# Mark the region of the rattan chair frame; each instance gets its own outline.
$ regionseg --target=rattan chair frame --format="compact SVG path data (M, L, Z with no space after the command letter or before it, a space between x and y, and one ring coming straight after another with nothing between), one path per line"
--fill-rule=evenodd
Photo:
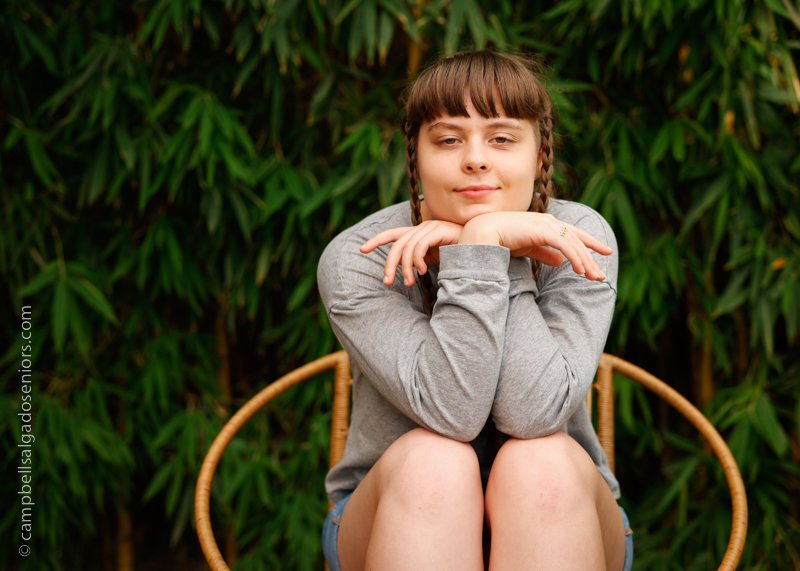
M210 517L210 492L217 465L228 444L245 423L269 402L290 388L327 370L334 369L334 395L331 434L330 467L335 465L343 456L349 423L351 379L348 354L344 351L338 351L311 362L289 373L266 387L244 404L225 425L210 447L200 471L195 494L195 520L198 537L204 554L213 571L230 571L215 540ZM614 421L613 376L617 372L640 384L672 406L699 431L722 466L731 497L732 522L727 549L719 566L718 571L733 571L738 566L744 546L748 522L746 493L739 469L729 448L712 424L694 405L663 381L641 368L619 357L604 353L601 358L596 378L598 436L614 470ZM587 404L591 411L592 399L591 392L587 397Z

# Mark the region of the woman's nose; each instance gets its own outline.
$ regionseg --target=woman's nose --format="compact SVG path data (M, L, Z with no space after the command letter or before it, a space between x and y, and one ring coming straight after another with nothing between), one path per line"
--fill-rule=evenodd
M467 172L479 172L488 170L488 164L484 161L466 161L464 167Z
M462 167L465 172L470 173L484 172L490 170L490 163L486 154L479 149L473 148L467 149L467 150L462 163Z

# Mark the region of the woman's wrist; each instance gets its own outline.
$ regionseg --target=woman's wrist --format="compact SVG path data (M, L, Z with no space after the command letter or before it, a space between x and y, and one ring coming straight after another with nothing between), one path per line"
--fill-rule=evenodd
M464 226L458 241L459 244L474 244L501 245L500 235L494 228L479 216L467 222Z

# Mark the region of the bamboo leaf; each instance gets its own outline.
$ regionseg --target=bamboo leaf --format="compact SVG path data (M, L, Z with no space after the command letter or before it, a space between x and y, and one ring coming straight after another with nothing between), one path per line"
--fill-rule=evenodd
M287 303L287 308L290 312L296 310L303 305L316 281L316 275L312 272L308 272L294 289Z
M773 403L766 394L762 393L758 395L753 408L751 419L753 425L760 436L765 439L773 450L779 457L783 457L787 452L789 444L788 438L784 430L778 420Z
M58 68L55 56L50 45L27 25L23 25L18 28L22 33L34 52L36 52L44 63L47 70L51 73L55 73Z
M230 192L228 196L241 231L243 236L248 243L251 241L251 225L248 210L241 197L237 192Z
M90 349L90 338L86 321L85 316L82 312L76 311L72 311L69 320L69 325L72 336L79 353L86 361L89 361Z
M679 124L673 123L671 130L671 144L673 158L679 163L682 163L686 157L686 151L683 130Z
M390 46L391 46L394 35L395 25L393 20L390 15L385 12L381 12L379 17L377 43L378 54L381 65L385 65Z
M210 199L211 203L207 210L207 230L210 235L214 235L218 229L221 217L222 209L222 198L220 192L216 189L211 190L211 197Z
M72 300L66 278L60 278L56 283L52 307L52 332L56 351L62 353L65 343L68 323L72 316Z
M476 48L481 49L486 45L486 33L485 31L486 25L483 19L479 5L473 0L464 0L464 3L468 5L464 7L467 24L470 30Z
M34 172L44 185L48 187L55 187L56 180L59 176L57 169L43 148L41 135L36 132L30 130L26 132L25 140L28 153Z
M783 291L781 307L786 324L786 334L788 339L795 339L800 331L800 292L796 282L791 285L785 283L781 289Z
M453 2L450 6L450 10L445 29L444 44L444 52L449 55L455 52L458 41L463 32L465 13L465 8L463 2Z
M378 20L376 6L373 2L364 2L359 6L359 11L363 11L363 15L361 19L363 24L364 34L364 45L368 63L371 65L374 60L374 56L376 49L377 26Z
M688 107L693 104L697 104L700 96L709 86L715 78L715 70L712 69L707 72L679 97L673 106L675 111L680 111Z
M118 320L111 305L108 300L96 286L87 279L78 277L80 278L71 278L69 281L70 288L76 293L91 307L111 323L117 324Z
M49 263L33 278L19 290L18 294L20 298L29 297L37 293L47 286L53 283L58 278L58 265L55 261Z
M699 458L693 457L682 462L678 473L662 496L655 509L657 513L663 513L667 508L675 499L688 482L691 477L695 472L699 463Z
M619 180L613 180L610 185L608 199L612 201L615 206L616 214L622 228L624 236L627 242L627 248L633 252L640 252L641 244L641 234L638 227L637 217L629 199L625 188Z
M693 226L696 224L706 210L719 201L722 195L727 192L731 184L730 178L727 173L723 173L709 185L707 189L695 203L686 215L683 224L679 233L679 238L684 239Z
M158 120L167 110L171 108L173 104L182 94L186 92L188 88L182 84L172 83L167 88L152 108L149 114L152 120Z
M261 61L261 57L257 53L253 53L241 67L234 83L231 94L233 98L237 98L241 94L242 89L258 66Z
M335 76L333 73L329 73L316 89L309 105L309 113L306 121L307 125L313 125L322 113L322 107L324 103L328 98L335 81Z
M117 148L125 166L129 169L133 169L136 158L135 150L127 128L123 125L118 125L114 130L115 139L117 143Z
M154 497L162 490L166 487L170 480L176 476L174 467L176 466L174 462L164 462L150 482L142 497L143 501L147 502Z
M22 128L17 125L15 120L12 118L12 125L7 134L2 148L6 151L11 151L17 143L23 138L23 132Z
M744 286L745 282L749 277L746 272L737 272L733 277L718 300L715 309L711 312L711 317L715 319L722 315L730 314L747 300L747 290Z
M333 19L333 25L338 26L358 7L362 0L350 0L339 12Z
M347 51L350 61L354 61L357 57L364 41L364 13L360 9L355 12L350 28L347 47Z
M200 158L203 158L207 156L211 147L214 126L212 122L211 113L205 112L200 119L199 136L199 145L198 149Z
M262 286L269 272L271 252L270 249L265 246L260 251L256 261L255 270L255 282L258 287Z
M666 153L669 148L672 137L672 123L665 123L659 130L650 148L649 157L649 163L651 167L657 165Z
M765 351L767 358L771 358L774 354L774 340L773 336L774 326L774 316L772 304L767 298L761 297L756 307L755 321L754 325L757 331L756 338L760 337L763 342Z

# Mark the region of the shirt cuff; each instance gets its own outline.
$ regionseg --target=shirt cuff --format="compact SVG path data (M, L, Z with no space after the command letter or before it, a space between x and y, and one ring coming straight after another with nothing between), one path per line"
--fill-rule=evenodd
M510 261L508 271L510 282L510 288L509 295L514 296L524 292L529 292L538 293L538 289L535 280L533 279L531 258L526 257L512 257Z
M490 281L508 281L509 262L511 258L509 249L502 246L483 244L454 244L440 247L439 252L440 259L438 280L465 278Z

